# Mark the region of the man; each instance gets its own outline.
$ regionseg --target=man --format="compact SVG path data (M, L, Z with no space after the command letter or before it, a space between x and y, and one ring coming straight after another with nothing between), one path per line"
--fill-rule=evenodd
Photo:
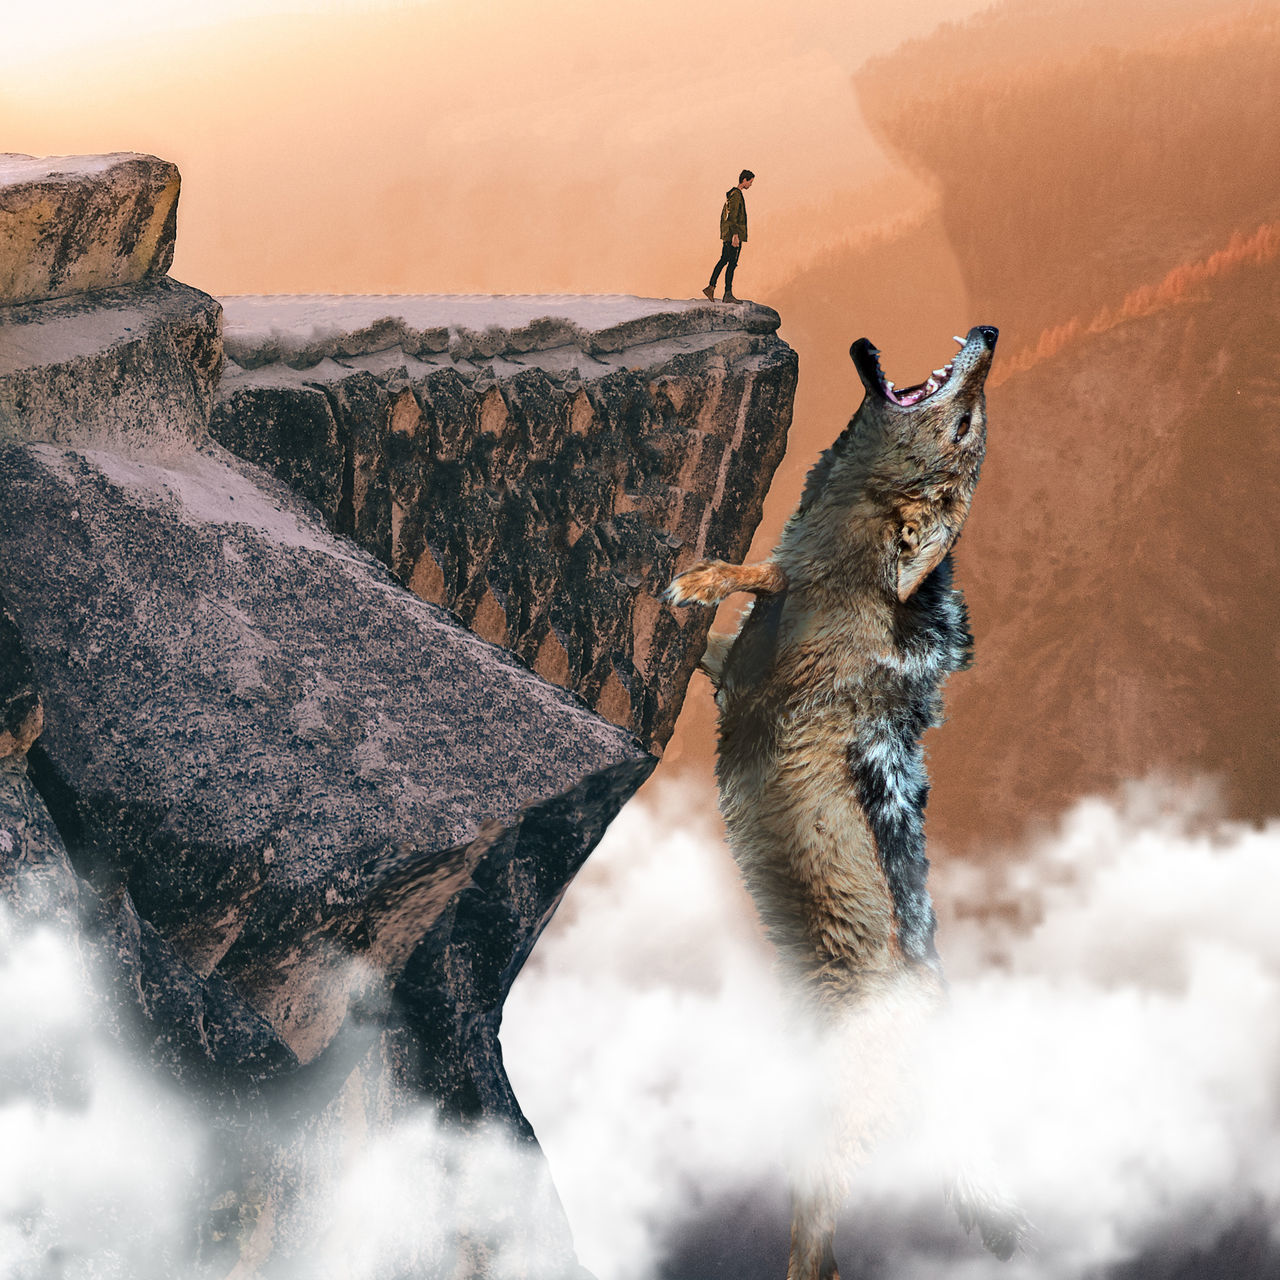
M741 247L747 241L747 218L744 193L752 185L755 175L745 168L740 174L738 184L727 192L721 215L720 233L723 246L721 256L714 269L708 286L702 291L709 300L714 300L716 286L721 270L725 269L725 291L723 299L727 304L740 301L734 296L732 288L734 275Z

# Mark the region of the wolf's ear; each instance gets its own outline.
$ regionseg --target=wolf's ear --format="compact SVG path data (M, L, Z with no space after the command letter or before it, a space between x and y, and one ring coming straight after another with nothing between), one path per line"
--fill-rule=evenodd
M879 352L867 338L857 339L851 346L849 352L865 391L870 395L881 396L878 360Z
M951 530L937 513L925 511L917 511L904 516L899 532L896 587L899 601L905 602L945 557L954 539Z

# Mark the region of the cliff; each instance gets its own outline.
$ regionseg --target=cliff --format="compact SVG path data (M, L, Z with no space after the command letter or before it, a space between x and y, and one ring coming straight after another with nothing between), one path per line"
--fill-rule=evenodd
M110 990L102 1014L123 1041L217 1115L211 1164L191 1194L193 1249L215 1274L306 1256L306 1189L342 1135L376 1133L420 1108L470 1134L495 1121L533 1157L537 1146L506 1080L497 1033L505 994L571 879L620 807L651 771L705 637L651 598L677 565L700 554L744 551L788 423L795 358L773 335L777 316L648 301L325 300L333 331L317 336L313 303L232 301L225 382L222 308L210 297L157 275L172 253L173 209L161 216L150 265L136 272L130 244L98 238L118 270L35 272L9 262L0 279L30 281L0 296L0 887L20 919L67 929ZM412 1260L418 1274L497 1274L506 1248L547 1274L578 1274L564 1220L542 1165L533 1158L515 1208L486 1206ZM81 211L147 197L161 162L144 158L0 165L21 190L0 192L0 246L27 245L22 222L39 205L69 262L85 236ZM387 567L455 608L460 617L404 589Z
M724 306L627 298L515 297L223 298L227 360L210 433L231 450L273 471L316 504L330 526L381 559L410 590L455 612L466 624L658 751L670 736L709 623L659 606L656 596L680 565L702 557L737 558L746 550L741 533L757 524L769 480L781 458L797 375L795 354L776 335L778 315L759 305Z

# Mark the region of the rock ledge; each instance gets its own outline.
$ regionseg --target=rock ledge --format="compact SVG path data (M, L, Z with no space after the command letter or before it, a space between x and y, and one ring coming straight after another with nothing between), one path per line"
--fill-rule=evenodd
M175 165L148 155L122 153L94 156L38 157L10 153L0 154L0 305L35 301L159 279L169 270L174 252L180 177Z
M273 471L319 507L332 529L352 537L421 597L446 606L481 636L509 648L545 679L575 691L593 708L659 752L669 737L711 621L697 611L673 611L657 603L662 587L685 565L700 557L739 558L746 552L770 481L785 448L797 375L796 354L777 337L778 314L766 307L623 297L285 297L224 298L225 338L230 359L209 430L230 450Z

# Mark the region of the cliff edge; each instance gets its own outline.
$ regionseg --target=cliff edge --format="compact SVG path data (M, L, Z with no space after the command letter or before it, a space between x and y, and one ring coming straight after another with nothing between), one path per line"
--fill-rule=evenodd
M575 692L604 717L636 734L650 751L666 745L701 651L710 620L661 607L656 596L681 566L700 558L742 558L784 448L797 378L797 356L777 335L778 313L754 303L732 306L627 297L315 296L222 298L228 362L211 421L211 434L228 448L274 472L317 505L329 525L379 558L415 593L454 612L478 634L509 649L546 680Z
M11 921L61 928L108 987L101 1017L140 1060L202 1101L215 1119L210 1160L190 1195L192 1260L218 1274L305 1261L311 1242L306 1194L338 1144L425 1111L464 1137L494 1123L529 1157L517 1205L487 1206L413 1255L414 1274L497 1275L513 1251L545 1275L580 1275L562 1213L503 1069L498 1033L504 996L579 866L655 763L706 635L658 604L654 592L687 559L745 551L788 424L796 366L771 313L628 299L230 299L225 305L167 278L178 191L151 157L21 159L0 165L0 768L0 886ZM45 258L30 262L35 222Z

